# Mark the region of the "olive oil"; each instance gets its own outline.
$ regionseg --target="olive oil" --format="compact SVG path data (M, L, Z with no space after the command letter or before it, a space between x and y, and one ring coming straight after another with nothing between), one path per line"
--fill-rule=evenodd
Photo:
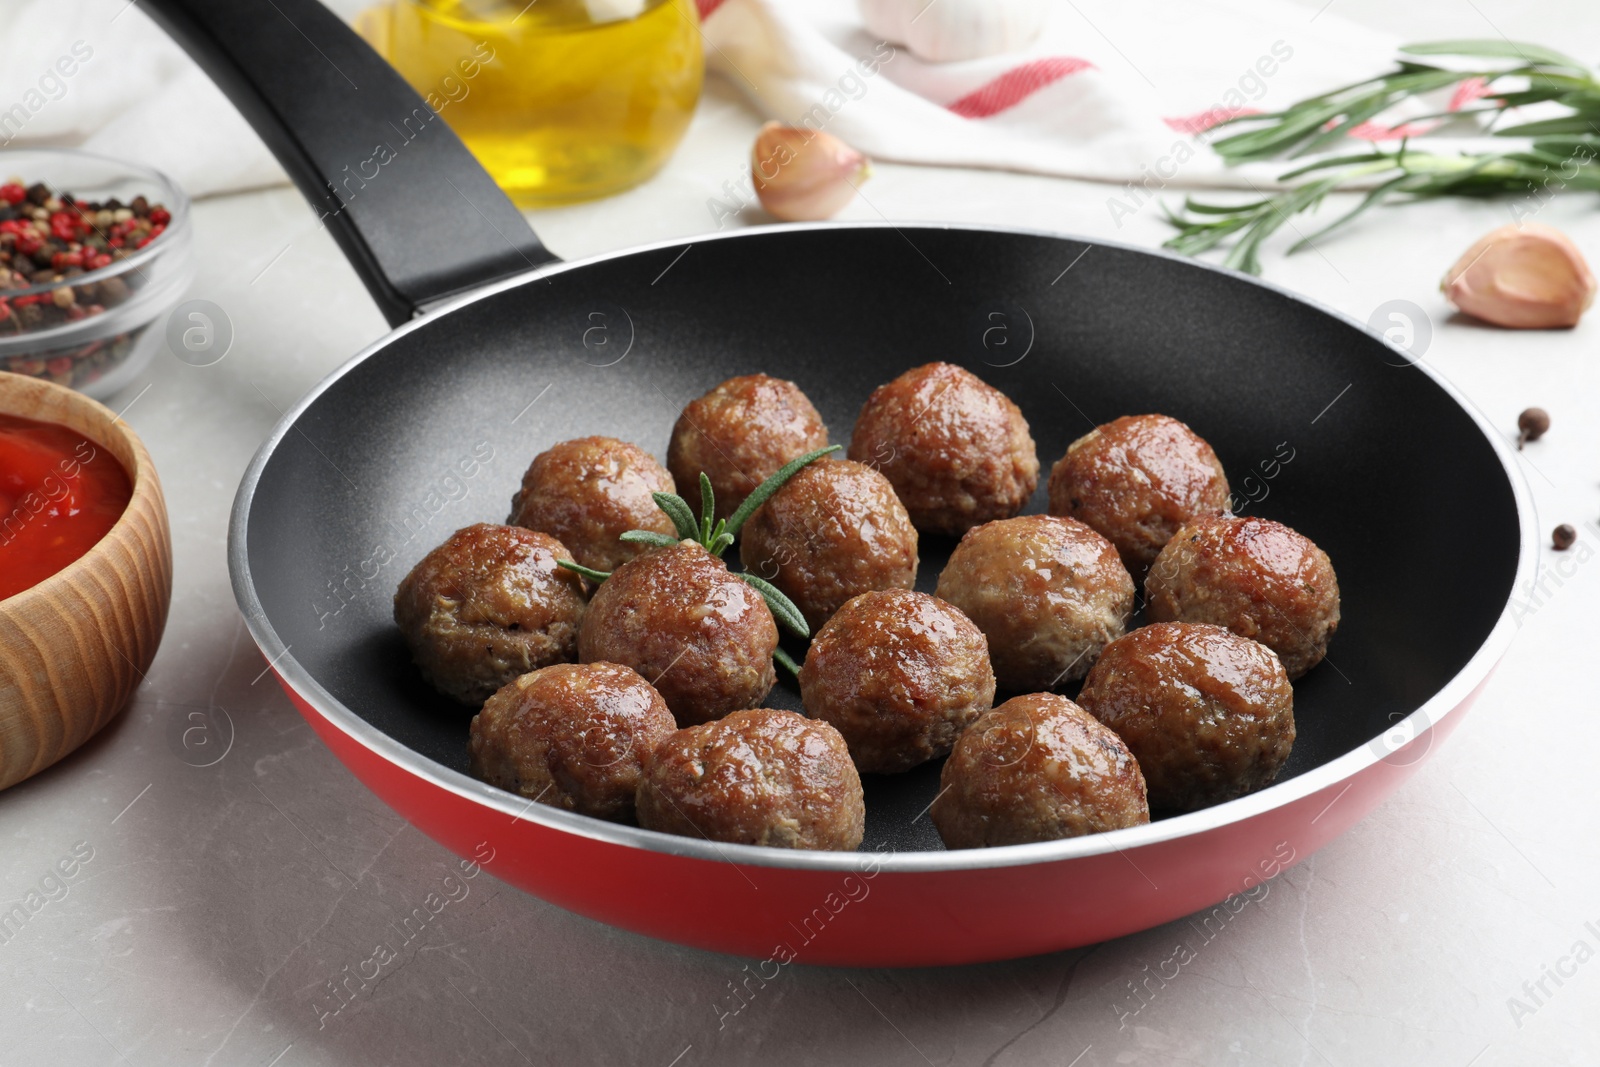
M573 202L617 193L648 178L663 165L683 135L698 99L704 73L698 13L690 0L389 0L364 12L357 23L363 33L444 118L513 200L525 208Z

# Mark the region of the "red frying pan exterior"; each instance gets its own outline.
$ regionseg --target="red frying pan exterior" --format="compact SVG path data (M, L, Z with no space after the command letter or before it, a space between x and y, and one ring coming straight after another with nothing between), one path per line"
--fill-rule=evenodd
M867 967L949 965L1011 958L1078 947L1154 927L1216 904L1218 911L1238 910L1270 877L1308 857L1355 824L1400 786L1455 727L1486 684L1487 678L1425 731L1348 777L1238 821L1152 843L1074 858L1009 866L897 870L892 854L854 854L845 870L763 866L772 850L726 845L722 860L673 855L596 838L491 808L441 784L435 777L372 749L324 714L281 675L276 676L288 695L319 736L358 778L411 823L453 852L514 886L580 914L646 935L759 960L768 968L790 962ZM1227 916L1215 912L1194 917L1203 937Z

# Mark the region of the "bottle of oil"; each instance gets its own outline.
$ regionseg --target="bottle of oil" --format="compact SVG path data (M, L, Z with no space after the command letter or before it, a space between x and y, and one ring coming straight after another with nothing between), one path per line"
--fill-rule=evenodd
M611 195L646 180L664 164L684 133L698 99L704 75L698 13L690 0L384 0L358 17L357 27L451 126L513 200L523 207L541 207Z

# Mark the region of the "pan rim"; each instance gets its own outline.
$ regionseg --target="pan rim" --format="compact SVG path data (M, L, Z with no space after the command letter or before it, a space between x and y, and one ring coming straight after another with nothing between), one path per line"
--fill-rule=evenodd
M453 770L408 747L371 725L321 686L292 656L269 622L254 589L247 551L248 519L256 488L268 462L301 415L337 381L402 337L472 303L557 274L616 259L712 241L747 239L785 233L833 230L940 230L1042 237L1148 255L1231 276L1307 306L1382 342L1428 377L1464 411L1488 441L1510 483L1520 534L1517 565L1508 596L1492 629L1464 666L1427 700L1392 728L1405 730L1408 745L1452 715L1490 675L1518 630L1512 612L1517 592L1540 567L1540 540L1530 491L1510 445L1484 413L1443 374L1343 312L1273 282L1164 250L1032 228L962 223L867 221L777 224L654 242L543 265L447 300L373 341L341 364L287 408L247 465L231 510L227 554L232 590L249 632L280 680L329 724L388 763L468 801L517 820L612 845L686 859L818 872L852 872L867 862L884 873L961 872L1058 863L1163 844L1243 823L1350 780L1395 753L1367 742L1292 779L1226 803L1136 827L1062 840L982 849L906 852L814 852L705 841L612 823L537 804Z

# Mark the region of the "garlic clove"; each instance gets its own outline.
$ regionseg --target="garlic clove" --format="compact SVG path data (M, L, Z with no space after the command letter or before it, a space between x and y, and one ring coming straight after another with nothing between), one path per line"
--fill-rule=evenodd
M1502 327L1530 329L1574 327L1594 300L1597 282L1580 251L1564 233L1543 224L1527 223L1520 226L1511 223L1490 232L1473 245L1446 274L1440 286L1452 304L1465 313Z
M843 208L855 195L857 185L871 174L867 157L826 132L805 128L787 127L771 121L761 128L752 150L752 181L762 206L775 217L792 222L827 219Z
M860 0L860 9L867 31L892 43L905 46L920 59L931 62L960 61L1019 50L1039 36L1047 20L1051 0Z

